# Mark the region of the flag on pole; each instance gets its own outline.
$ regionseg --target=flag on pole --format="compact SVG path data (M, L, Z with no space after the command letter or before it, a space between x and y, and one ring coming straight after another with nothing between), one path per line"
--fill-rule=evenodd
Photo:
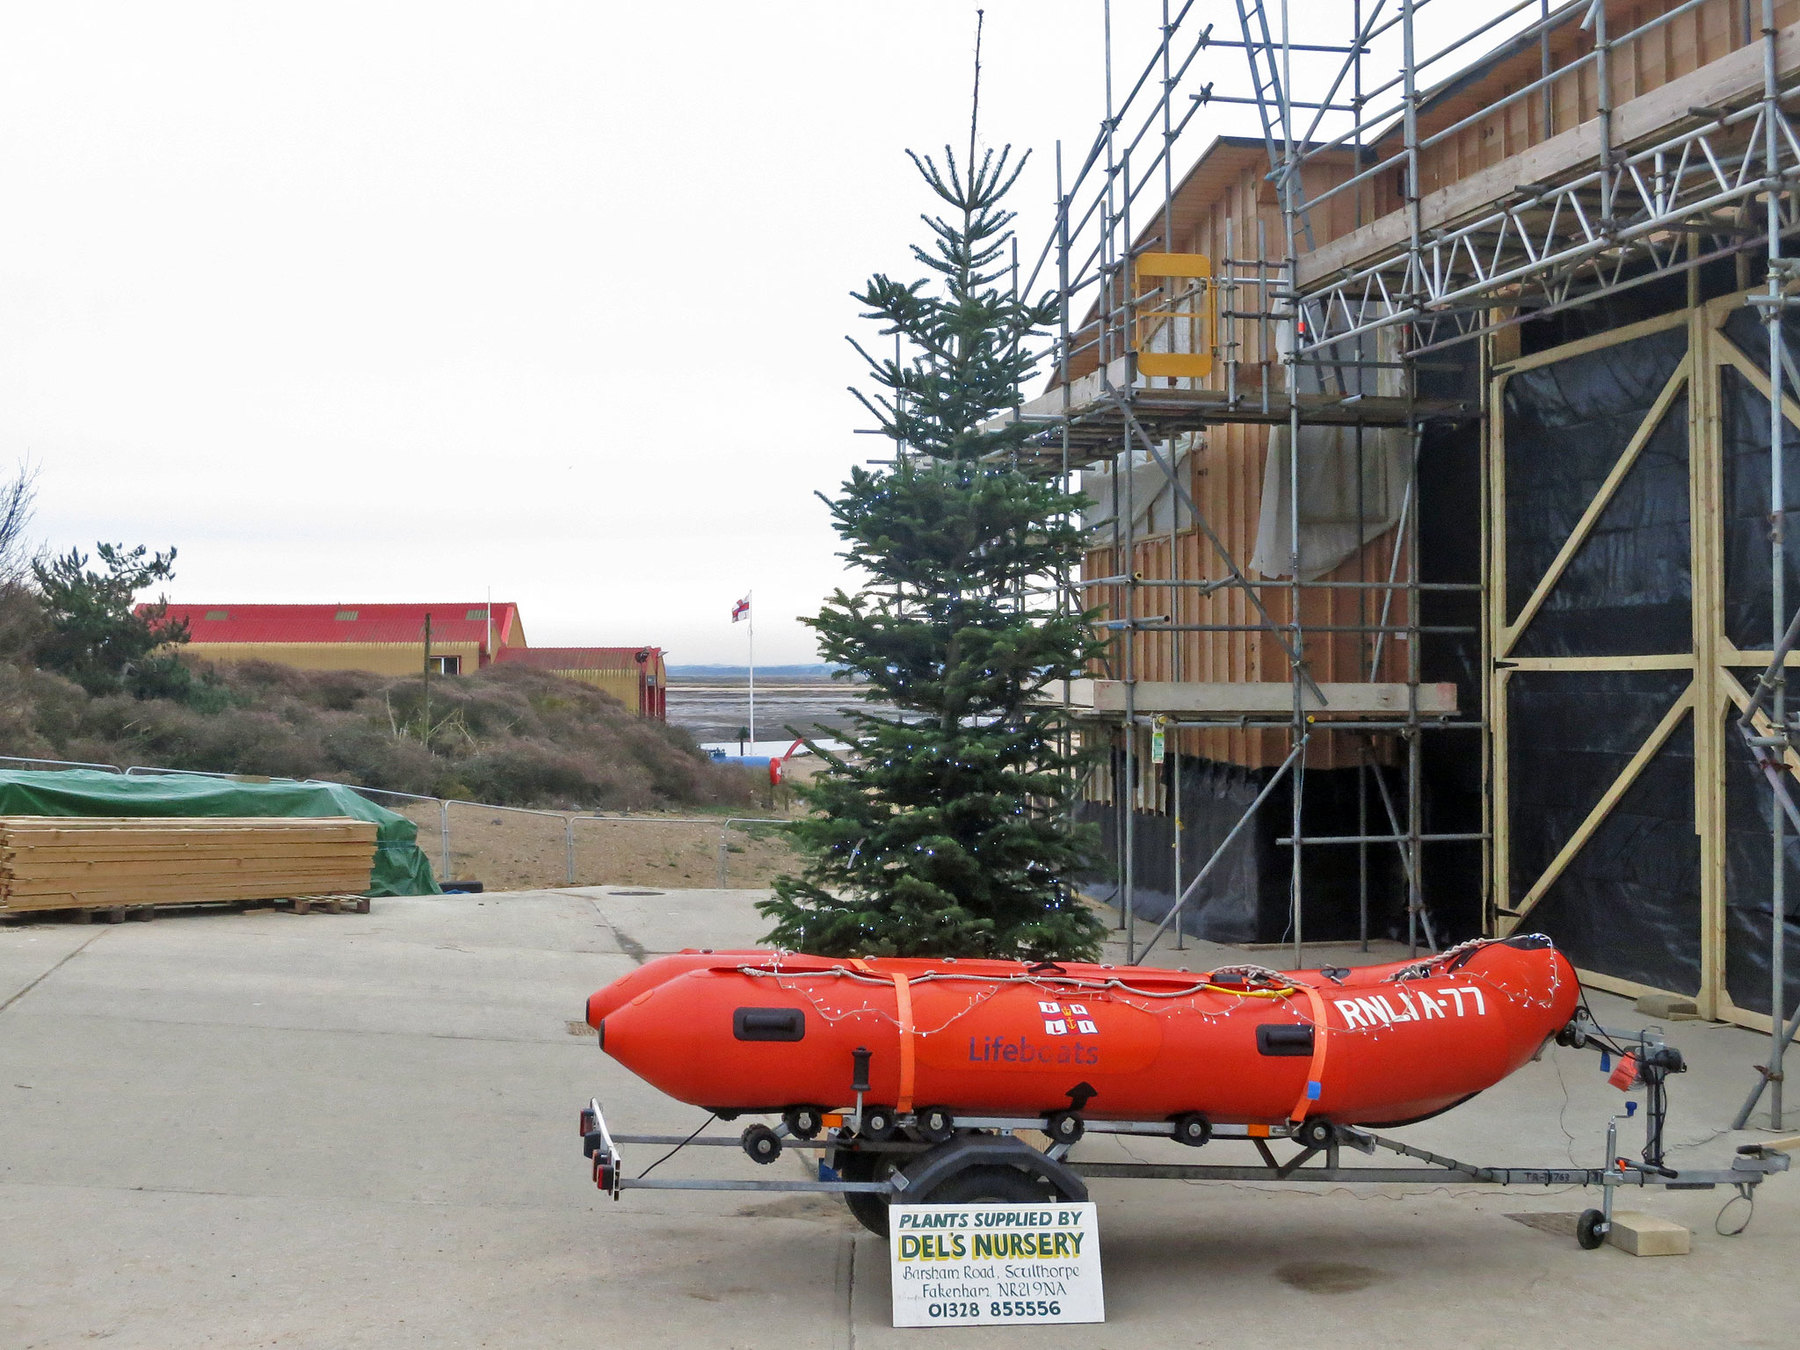
M732 610L732 623L748 618L750 611L750 600L748 596L735 603Z

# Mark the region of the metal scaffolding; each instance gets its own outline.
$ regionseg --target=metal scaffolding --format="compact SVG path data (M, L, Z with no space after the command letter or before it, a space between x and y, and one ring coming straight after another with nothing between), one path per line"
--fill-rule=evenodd
M1429 833L1422 804L1422 737L1445 730L1476 733L1489 756L1489 708L1434 712L1421 681L1421 637L1430 631L1487 637L1486 625L1424 625L1420 601L1432 589L1488 594L1488 556L1478 581L1426 584L1419 571L1419 440L1429 425L1488 412L1421 397L1417 377L1429 353L1486 361L1490 345L1447 349L1727 258L1768 258L1758 304L1768 337L1773 656L1738 724L1772 791L1771 1054L1740 1123L1765 1087L1779 1127L1784 1049L1800 1027L1800 1010L1785 1022L1785 827L1800 821L1789 787L1800 731L1785 702L1784 671L1800 637L1800 613L1786 621L1783 391L1800 398L1800 378L1781 333L1797 272L1782 243L1800 221L1800 146L1782 102L1800 90L1796 55L1779 46L1775 0L1732 0L1729 50L1697 63L1707 76L1704 103L1614 106L1618 54L1725 0L1691 0L1612 32L1605 0L1512 0L1475 7L1453 42L1423 52L1417 16L1430 0L1355 0L1309 15L1303 42L1285 3L1163 4L1155 50L1115 105L1110 5L1104 37L1106 108L1096 137L1070 175L1058 144L1055 225L1019 287L1028 294L1053 281L1062 311L1050 354L1056 385L1017 413L1039 426L1027 453L1043 472L1102 472L1111 496L1103 575L1083 579L1068 605L1102 604L1117 707L1082 709L1119 739L1111 788L1120 847L1115 891L1130 961L1141 961L1173 926L1228 849L1282 782L1290 782L1290 930L1296 962L1303 961L1306 855L1319 847L1354 847L1366 945L1370 848L1397 848L1411 944L1434 943L1425 862L1431 844L1479 841L1491 877L1492 819L1474 833ZM1352 427L1360 465L1364 433L1385 430L1410 440L1404 494L1386 576L1302 580L1302 431L1318 426ZM1175 159L1210 107L1254 108L1281 223L1280 238L1227 239L1204 279L1156 261L1179 253ZM1288 566L1283 577L1253 578L1184 482L1180 454L1208 429L1236 423L1286 428ZM1265 632L1286 656L1287 709L1154 713L1141 700L1143 644L1165 633L1179 684L1183 633ZM1287 751L1248 809L1195 876L1180 878L1180 733L1221 727L1280 729ZM1174 731L1175 902L1145 940L1136 933L1133 817L1146 770L1140 737L1164 726ZM1421 160L1509 108L1533 130L1532 181L1517 184L1477 170L1428 193ZM1378 718L1341 719L1308 665L1312 643L1354 632L1376 683L1403 642L1402 705ZM1359 826L1353 834L1308 834L1303 789L1309 755L1328 737L1358 738ZM1537 55L1539 75L1426 133L1419 113L1473 63ZM1162 536L1139 530L1139 470L1154 468L1171 499L1167 575L1147 575L1139 556ZM1306 624L1306 595L1335 586L1360 596L1356 624ZM1229 590L1242 595L1243 623L1184 622L1184 598ZM1146 355L1210 355L1218 375L1146 380ZM1196 532L1213 561L1203 576L1182 575L1174 542L1178 529ZM1594 94L1569 115L1553 95L1571 83ZM1231 35L1200 19L1223 9L1237 20ZM1397 760L1398 802L1376 759ZM1367 820L1372 781L1383 820Z

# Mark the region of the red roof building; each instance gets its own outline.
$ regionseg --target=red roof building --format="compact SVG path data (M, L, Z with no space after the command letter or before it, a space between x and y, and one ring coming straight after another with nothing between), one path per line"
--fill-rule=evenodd
M454 676L500 661L539 669L600 688L643 716L665 717L665 671L660 647L529 648L515 602L429 604L169 604L167 619L187 622L190 654L206 661L261 660L312 670L353 669L391 675L416 674L428 659L436 672ZM427 619L430 625L429 653L426 648Z
M206 655L215 659L249 659L250 653L223 649L281 647L281 657L256 655L258 659L277 659L314 668L346 668L341 658L352 648L360 655L381 656L379 664L350 667L406 674L419 668L428 617L434 658L441 652L461 658L460 670L488 664L498 650L527 645L516 604L509 602L444 603L438 604L336 604L168 605L168 619L187 621L191 645L210 649ZM322 648L335 655L326 665L314 667L298 658L302 649Z
M666 674L661 647L570 647L566 648L504 648L497 658L501 663L539 669L591 685L612 694L641 715L666 721Z

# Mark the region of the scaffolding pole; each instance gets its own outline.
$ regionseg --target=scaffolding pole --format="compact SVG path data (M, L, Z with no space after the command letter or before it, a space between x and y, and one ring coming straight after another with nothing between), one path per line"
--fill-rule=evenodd
M1291 100L1295 52L1343 58L1323 103L1330 106L1347 84L1360 124L1373 116L1360 64L1369 40L1409 22L1414 0L1382 24L1382 4L1354 6L1348 43L1295 43L1284 2L1275 43L1264 5L1239 3L1244 43L1223 43L1203 31L1178 67L1173 56L1176 37L1193 1L1174 14L1163 4L1157 49L1120 106L1113 103L1113 30L1109 4L1103 9L1106 113L1093 146L1073 181L1064 184L1059 146L1055 229L1031 275L1054 256L1060 301L1054 363L1063 394L1051 445L1066 482L1077 466L1072 382L1076 361L1092 361L1117 415L1110 451L1084 439L1079 460L1104 469L1110 506L1107 577L1073 578L1061 605L1080 606L1079 591L1103 590L1108 601L1099 631L1112 639L1106 664L1125 686L1109 777L1117 847L1114 893L1130 962L1141 959L1135 924L1138 884L1136 815L1165 808L1172 822L1176 897L1158 932L1179 921L1180 898L1194 895L1221 856L1223 843L1190 879L1183 875L1182 731L1230 724L1245 730L1280 724L1290 747L1270 785L1292 772L1289 828L1282 842L1291 848L1290 921L1296 964L1305 960L1305 746L1310 742L1308 699L1324 700L1307 667L1308 644L1352 630L1373 654L1370 679L1379 675L1381 645L1389 632L1408 641L1407 709L1399 720L1347 724L1334 736L1394 735L1405 749L1408 824L1375 834L1361 813L1359 935L1367 941L1367 843L1394 843L1416 863L1426 836L1420 812L1418 732L1427 729L1468 730L1482 721L1421 718L1418 698L1419 584L1411 480L1392 546L1393 564L1386 582L1306 581L1301 559L1302 428L1312 424L1300 392L1311 371L1341 396L1378 366L1397 366L1410 401L1411 363L1369 361L1353 349L1316 354L1307 346L1297 305L1299 252L1311 243L1311 223L1301 181L1307 145L1294 134L1293 109L1312 108L1315 129L1329 108ZM1217 260L1213 284L1223 301L1213 336L1230 412L1238 408L1245 325L1260 336L1259 410L1265 419L1281 418L1288 440L1288 577L1253 581L1232 556L1183 481L1176 438L1140 424L1133 410L1141 384L1134 367L1138 305L1155 292L1140 292L1135 261L1133 206L1158 177L1163 191L1152 235L1164 251L1176 252L1173 161L1178 141L1194 112L1216 97L1212 83L1188 93L1183 85L1196 56L1207 47L1238 47L1268 75L1256 92L1285 236L1280 258L1270 258L1259 215L1254 254L1239 257L1228 219L1225 256ZM1173 718L1174 763L1144 766L1137 689L1152 638L1162 665L1179 681L1186 675L1182 633L1269 633L1287 656L1291 701L1286 722ZM1172 502L1166 533L1167 577L1144 567L1144 549L1155 544L1154 501L1141 534L1137 474L1141 457L1161 470ZM1308 594L1356 586L1384 595L1377 623L1359 599L1356 624L1306 623ZM1185 614L1187 593L1198 589L1197 603L1221 588L1240 594L1255 620L1234 623ZM1215 581L1181 575L1184 528L1205 538L1227 574ZM1279 360L1287 407L1274 409L1269 366L1276 328L1288 332ZM1157 95L1137 135L1122 140L1121 122L1147 88ZM1154 126L1161 138L1149 171L1133 175L1133 152ZM1409 926L1424 912L1416 865L1407 865ZM1160 590L1170 598L1166 614L1147 615L1139 593ZM1258 592L1280 588L1288 613L1278 621ZM1083 292L1095 297L1091 318L1074 325L1073 304ZM1381 772L1357 749L1362 791ZM1395 591L1406 591L1404 621L1390 624ZM1179 118L1172 111L1183 94L1194 104Z

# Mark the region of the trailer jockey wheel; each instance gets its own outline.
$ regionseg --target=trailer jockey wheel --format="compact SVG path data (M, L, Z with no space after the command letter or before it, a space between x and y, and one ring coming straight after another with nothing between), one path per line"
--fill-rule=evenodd
M915 1113L915 1131L924 1142L935 1144L947 1142L954 1135L954 1117L948 1109L943 1107L927 1107Z
M1583 1250L1594 1250L1603 1245L1606 1240L1608 1226L1605 1221L1604 1213L1598 1209L1588 1209L1579 1216L1576 1228L1576 1236L1578 1244Z
M768 1125L754 1124L745 1129L741 1137L741 1145L748 1156L756 1163L765 1165L773 1163L782 1153L782 1143L780 1138Z
M1328 1121L1318 1118L1309 1118L1299 1128L1295 1136L1301 1144L1308 1148L1321 1149L1330 1145L1335 1140L1335 1129Z
M798 1140L813 1140L819 1133L823 1124L823 1113L820 1108L812 1106L793 1106L783 1112L783 1121L791 1135Z
M891 1108L877 1106L868 1108L863 1111L859 1137L876 1142L887 1140L893 1134L896 1124L896 1112Z
M1187 1113L1176 1118L1173 1128L1173 1136L1177 1142L1194 1147L1199 1147L1207 1144L1212 1136L1212 1129L1209 1119L1198 1113Z
M1078 1115L1069 1111L1050 1113L1046 1119L1045 1131L1054 1143L1071 1145L1080 1140L1085 1132L1084 1123Z

